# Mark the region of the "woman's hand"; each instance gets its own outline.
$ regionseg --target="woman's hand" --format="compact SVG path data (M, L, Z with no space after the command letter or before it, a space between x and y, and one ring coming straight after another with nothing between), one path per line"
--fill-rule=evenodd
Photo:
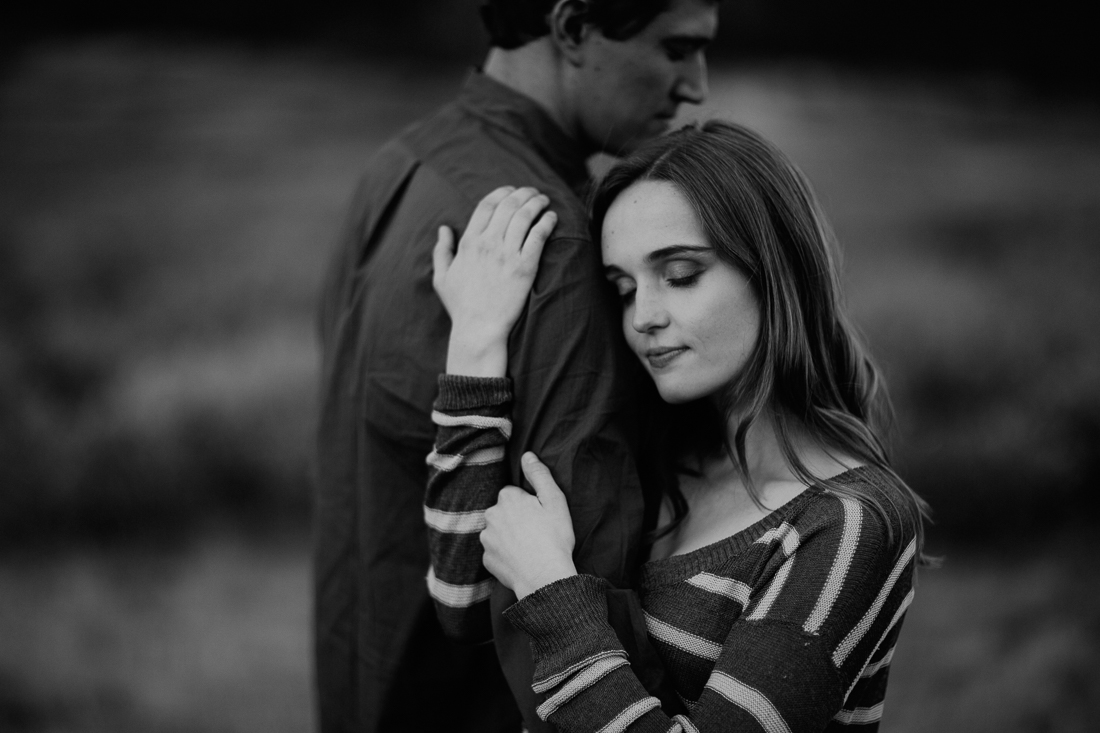
M510 588L521 598L554 581L578 574L571 558L575 540L566 498L551 476L548 468L529 452L522 457L521 463L524 473L537 492L532 496L518 487L508 486L500 491L497 504L486 511L486 528L479 534L484 550L483 561L486 569L504 585Z
M452 325L447 362L447 373L483 377L505 376L507 363L507 338L522 310L534 280L543 246L556 224L556 214L546 209L550 200L533 188L501 187L488 194L476 207L455 252L453 232L441 226L433 253L433 285L451 318Z

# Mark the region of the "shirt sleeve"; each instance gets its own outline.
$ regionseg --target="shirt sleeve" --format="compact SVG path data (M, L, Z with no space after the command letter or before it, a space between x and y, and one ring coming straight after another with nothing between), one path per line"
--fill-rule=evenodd
M498 492L507 482L506 447L513 428L510 416L512 395L510 379L504 378L478 378L442 374L439 378L439 392L433 407L432 420L436 427L436 443L427 460L429 471L424 507L431 561L427 578L428 589L444 632L452 638L470 643L492 639L489 602L494 580L484 568L479 534L485 527L485 510L495 503Z
M532 450L547 467L568 498L576 540L574 558L578 571L602 577L621 589L629 586L643 532L644 495L637 463L640 424L638 403L643 377L636 359L627 351L620 328L621 307L603 276L598 248L587 238L553 237L544 248L537 277L527 304L509 339L508 375L513 379L515 432L509 457L510 483L527 487L518 458Z
M543 249L538 273L524 311L510 334L508 372L513 381L515 399L512 412L515 431L509 446L510 483L529 489L519 462L524 452L533 451L547 467L567 497L576 541L573 558L578 571L605 579L619 591L604 600L620 607L610 618L619 638L636 644L647 639L638 614L621 613L637 565L645 521L645 494L655 495L659 471L639 469L638 462L649 458L639 450L641 425L639 403L646 382L640 365L627 348L621 332L621 304L604 277L598 247L587 237L578 235L581 227L559 221L560 237L551 238ZM530 688L534 663L527 637L505 620L501 613L517 599L510 589L497 585L491 600L494 637L500 663L530 731L550 730L534 713L543 697ZM642 679L652 682L663 679L654 651L631 657L643 668Z
M848 702L857 686L876 684L870 679L884 670L900 624L912 597L911 581L915 543L911 540L900 553L896 535L888 544L879 526L855 500L847 500L844 524L799 528L785 523L756 540L757 550L767 550L759 582L751 587L716 574L702 573L677 586L682 602L675 612L645 616L649 632L671 668L679 670L677 688L689 713L669 718L637 680L615 636L606 623L601 581L590 576L575 576L544 587L510 607L505 617L530 637L536 664L533 687L547 696L536 712L565 733L602 730L673 733L732 731L778 733L824 730L829 725L876 724L881 711L882 688L876 705L861 708ZM737 616L724 639L710 639L698 631L708 624L698 616L718 607L706 600L707 593ZM694 668L700 672L697 691L685 696Z

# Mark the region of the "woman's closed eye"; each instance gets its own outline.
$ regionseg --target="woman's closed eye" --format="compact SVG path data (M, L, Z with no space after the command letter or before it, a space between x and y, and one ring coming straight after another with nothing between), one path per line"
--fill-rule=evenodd
M674 262L669 264L664 273L665 280L670 287L678 288L689 287L695 284L703 273L705 269L695 262Z
M695 285L706 269L697 262L675 262L668 264L660 274L667 286L673 288L686 288ZM637 286L633 278L623 276L609 279L623 303L630 303L633 299Z

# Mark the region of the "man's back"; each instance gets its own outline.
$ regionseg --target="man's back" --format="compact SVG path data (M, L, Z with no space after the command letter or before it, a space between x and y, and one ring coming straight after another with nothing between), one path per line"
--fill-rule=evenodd
M583 156L534 103L480 75L474 75L459 100L389 144L373 159L327 283L321 318L324 347L324 390L320 429L316 523L316 640L322 731L427 730L519 730L519 714L511 695L530 696L530 676L521 669L525 646L501 652L514 684L510 694L491 646L459 647L442 637L425 585L428 553L421 505L434 433L430 418L437 376L444 368L449 321L431 286L431 250L440 224L460 231L479 198L501 184L533 185L549 196L560 221L545 251L535 291L510 343L510 371L517 395L512 457L514 480L521 475L515 462L524 449L536 450L568 488L576 522L578 566L622 584L626 578L641 529L642 501L624 420L634 372L618 340L617 308L602 282L598 253L589 241L583 209L574 189L584 182ZM498 643L511 630L497 626Z

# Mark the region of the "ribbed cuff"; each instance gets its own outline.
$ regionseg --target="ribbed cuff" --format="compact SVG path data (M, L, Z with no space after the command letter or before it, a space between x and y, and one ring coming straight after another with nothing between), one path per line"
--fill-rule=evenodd
M530 638L535 662L534 681L552 677L557 673L597 654L611 650L622 651L622 646L607 620L606 590L609 586L605 580L589 575L575 575L544 586L506 609L503 614L510 623Z
M512 380L507 377L476 377L446 374L440 374L438 378L438 395L433 405L434 409L442 411L468 410L486 406L508 404L512 399Z

